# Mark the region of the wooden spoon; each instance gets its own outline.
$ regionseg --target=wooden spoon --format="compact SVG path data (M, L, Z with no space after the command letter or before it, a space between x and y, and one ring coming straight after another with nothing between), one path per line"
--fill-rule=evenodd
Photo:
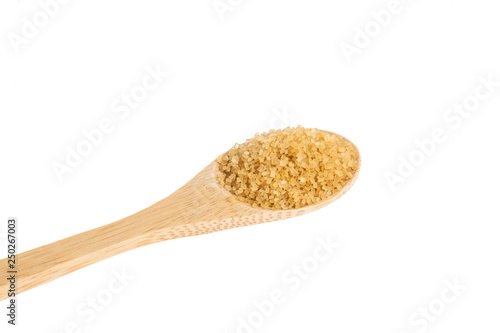
M317 203L299 209L281 210L270 210L259 208L252 208L249 204L228 199L232 194L220 186L216 176L218 167L217 162L213 161L192 179L174 193L149 207L132 215L107 225L87 231L17 255L17 279L16 294L23 292L56 279L79 269L115 255L146 245L177 238L198 235L233 228L285 219L301 215L321 208L335 201L348 191L358 177L359 170L340 192ZM0 300L6 300L10 283L7 279L7 258L0 260L2 275L0 282Z

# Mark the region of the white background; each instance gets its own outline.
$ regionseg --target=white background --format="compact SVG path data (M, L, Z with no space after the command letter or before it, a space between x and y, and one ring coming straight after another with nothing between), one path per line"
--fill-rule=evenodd
M500 160L498 156L500 92L498 85L465 120L445 121L446 110L473 97L482 77L500 81L499 4L490 0L402 0L387 26L380 28L370 13L388 9L390 1L265 1L261 0L221 1L231 9L219 14L211 1L68 1L35 33L15 48L11 36L22 36L24 25L42 11L38 1L2 1L0 8L0 187L0 218L4 233L8 216L19 218L19 251L25 251L121 219L169 195L220 154L261 129L299 124L337 132L352 140L361 150L363 165L358 182L345 197L326 208L300 218L156 244L111 258L20 295L17 328L6 325L6 301L1 302L0 331L5 332L278 332L499 332L500 293L498 193ZM54 162L65 163L67 146L74 148L85 138L81 131L95 129L103 118L112 119L115 128L60 182L52 166ZM111 108L115 100L140 85L149 67L170 73L124 120ZM445 131L447 140L436 145L415 170L391 190L386 173L398 174L399 158L420 157L415 140L427 140L438 127ZM293 266L310 261L319 239L338 238L342 245L307 276L295 291L285 278ZM92 297L104 297L114 272L124 271L134 278L91 318L76 313ZM261 321L254 302L268 300L274 289L284 291L286 300ZM347 58L340 47L353 42L367 25L373 29L369 43ZM456 296L447 289L447 281L467 287ZM430 306L436 315L422 321L417 312ZM254 327L237 328L250 317L254 316ZM2 239L0 258L6 256L6 244ZM442 293L454 299L446 304L441 300Z

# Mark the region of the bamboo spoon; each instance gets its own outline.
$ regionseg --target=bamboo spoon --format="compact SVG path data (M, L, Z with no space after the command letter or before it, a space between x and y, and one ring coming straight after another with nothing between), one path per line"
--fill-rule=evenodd
M220 185L216 176L218 167L217 162L213 161L192 179L174 193L149 207L132 215L107 225L81 233L17 255L17 279L16 294L23 292L51 281L84 267L113 256L139 247L167 240L203 234L233 228L290 218L314 211L335 201L348 191L357 178L359 170L340 192L317 203L297 209L281 210L270 210L252 207L248 204L239 201L227 200L233 195ZM0 282L0 300L6 300L10 283L7 279L7 258L0 260L0 268L3 273Z

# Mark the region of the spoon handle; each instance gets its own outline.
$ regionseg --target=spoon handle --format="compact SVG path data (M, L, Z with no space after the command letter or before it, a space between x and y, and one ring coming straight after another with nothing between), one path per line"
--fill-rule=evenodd
M214 189L205 185L201 186L205 182L204 174L200 172L201 181L194 179L166 198L141 211L113 223L84 232L16 255L16 294L23 292L51 281L82 268L105 259L136 248L166 240L202 234L240 226L259 223L256 219L234 222L232 218L227 218L223 213L230 204L226 198L218 198L212 194ZM0 260L0 301L8 298L10 286L8 268L8 258ZM232 207L230 212L239 210Z

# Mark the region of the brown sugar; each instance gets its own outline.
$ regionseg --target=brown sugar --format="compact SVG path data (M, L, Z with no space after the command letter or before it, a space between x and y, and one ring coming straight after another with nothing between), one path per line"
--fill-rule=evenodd
M353 178L359 169L360 157L357 148L348 140L338 135L316 129L308 129L300 126L293 128L289 127L282 130L274 130L261 134L257 134L252 138L241 144L235 144L233 148L217 158L219 169L219 182L223 187L236 196L238 200L248 203L255 207L284 210L299 208L316 203L337 193Z

